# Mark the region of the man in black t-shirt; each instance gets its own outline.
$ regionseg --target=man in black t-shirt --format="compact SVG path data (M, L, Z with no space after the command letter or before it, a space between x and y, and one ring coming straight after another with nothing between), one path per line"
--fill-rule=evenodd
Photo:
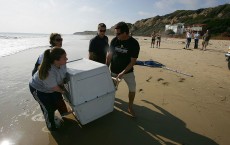
M116 24L115 29L116 37L112 39L111 43L110 44L110 48L108 52L106 60L106 64L109 66L110 64L110 69L113 76L117 78L122 79L123 78L127 84L129 89L129 93L128 95L129 99L129 103L128 112L135 118L135 114L133 110L133 103L135 96L136 89L136 85L135 76L133 72L133 67L135 64L139 54L140 48L138 41L129 35L129 30L128 25L124 22L118 22L120 23Z
M109 37L105 36L106 29L106 25L104 23L100 23L98 26L98 32L96 36L90 40L89 47L89 59L97 62L105 64L106 60L106 56L109 45L108 42L108 38Z

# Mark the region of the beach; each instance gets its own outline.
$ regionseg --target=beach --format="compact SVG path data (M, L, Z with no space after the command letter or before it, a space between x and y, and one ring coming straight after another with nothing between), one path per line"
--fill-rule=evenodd
M73 144L88 145L159 145L177 144L194 145L228 145L230 142L229 133L230 135L230 92L229 88L230 84L230 71L227 67L227 63L224 56L230 44L228 40L211 40L205 52L198 49L193 49L194 43L193 39L190 46L191 50L183 50L185 39L167 38L162 37L161 48L150 48L151 37L135 37L138 41L141 48L138 60L143 61L153 60L165 67L152 67L135 65L134 69L137 83L137 89L134 107L137 117L133 118L127 113L128 89L124 81L121 81L116 92L114 111L98 119L83 126L79 124L75 117L71 114L64 118L64 123L57 132L52 132L47 131L40 107L29 92L28 83L31 77L31 72L38 55L44 51L46 47L30 49L11 55L4 57L0 57L0 63L1 69L0 74L1 78L0 83L0 103L0 144L7 141L11 144L30 145L42 145L46 144L53 145L69 145ZM69 60L74 60L79 58L88 56L88 39L81 43L75 41L67 43L63 46L67 53ZM201 48L201 40L198 47ZM113 38L109 36L109 41ZM80 47L85 49L77 49Z

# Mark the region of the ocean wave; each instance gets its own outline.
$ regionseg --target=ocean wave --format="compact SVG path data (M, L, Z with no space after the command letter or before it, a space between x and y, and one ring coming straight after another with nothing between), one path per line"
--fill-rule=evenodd
M0 39L20 39L22 37L10 36L4 36L0 35Z
M46 34L42 34L30 33L0 33L0 39L16 39L31 38L38 38L47 37L50 35Z
M39 48L42 47L49 47L49 35L47 34L37 34L11 33L0 33L0 57L3 57L15 54L26 50ZM79 41L85 40L85 36L69 35L62 35L64 42L62 43L67 43L76 41L81 40Z
M14 51L2 52L4 53L0 52L0 57L4 57L16 54L30 49L43 48L49 48L49 45L44 45L46 46L37 46L23 49L19 49Z

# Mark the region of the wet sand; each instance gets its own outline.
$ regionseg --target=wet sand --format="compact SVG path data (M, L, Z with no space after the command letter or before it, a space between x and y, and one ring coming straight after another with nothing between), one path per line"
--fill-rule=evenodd
M52 145L61 144L82 144L93 145L97 144L104 145L125 145L129 144L138 145L142 144L146 145L169 144L214 145L219 144L224 145L228 145L230 141L230 110L229 104L230 94L229 85L230 71L228 70L224 55L229 45L229 41L211 40L206 52L198 49L186 50L182 49L185 44L183 39L174 39L162 38L161 48L150 48L150 37L136 37L140 44L141 48L140 54L138 60L146 61L152 59L167 67L168 69L135 65L135 71L137 83L137 90L134 107L137 117L135 120L127 114L127 96L128 90L123 80L119 85L116 95L115 103L113 112L88 124L81 126L72 114L63 119L65 122L57 132L48 132L38 104L32 97L28 88L28 82L31 76L31 71L38 55L46 48L32 49L9 56L0 58L0 63L1 69L0 74L1 78L0 83L0 144L7 141L12 144L31 145L42 145L47 144ZM80 45L86 47L84 51L77 49L79 44L73 42L65 45L69 60L76 59L80 57L87 57L88 42ZM191 43L191 49L195 43ZM194 75L193 77L184 74Z

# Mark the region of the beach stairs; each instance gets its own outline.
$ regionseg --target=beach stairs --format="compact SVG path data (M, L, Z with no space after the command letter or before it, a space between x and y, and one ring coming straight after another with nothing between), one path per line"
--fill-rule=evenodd
M115 93L115 87L113 82L111 76L110 72L107 66L103 64L83 58L78 60L67 63L67 78L68 82L65 86L67 92L64 96L71 107L74 113L73 113L79 122L84 125L101 117L113 111L114 107Z

